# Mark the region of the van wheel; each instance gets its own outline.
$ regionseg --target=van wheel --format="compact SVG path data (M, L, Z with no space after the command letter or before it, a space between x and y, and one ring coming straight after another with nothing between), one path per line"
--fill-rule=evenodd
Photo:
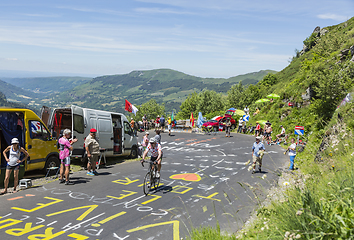
M55 167L60 167L60 162L58 158L54 156L52 156L48 158L46 162L44 170L46 174L48 170L48 168ZM55 173L57 171L56 169Z
M131 151L130 158L134 159L138 157L138 151L137 147L133 147Z

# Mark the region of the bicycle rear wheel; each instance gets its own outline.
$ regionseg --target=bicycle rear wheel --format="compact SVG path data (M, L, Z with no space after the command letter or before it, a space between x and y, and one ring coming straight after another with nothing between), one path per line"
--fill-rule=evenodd
M151 173L149 172L145 175L143 187L143 191L145 195L149 195L148 194L151 188L151 181L150 183Z
M154 181L153 179L154 183L154 189L156 190L159 186L161 176L161 174L159 178L154 177ZM155 171L155 175L153 176L156 176L157 171Z

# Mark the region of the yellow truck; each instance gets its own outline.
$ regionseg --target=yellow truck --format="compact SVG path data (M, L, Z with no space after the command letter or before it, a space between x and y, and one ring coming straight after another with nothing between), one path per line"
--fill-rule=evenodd
M39 117L32 111L28 109L8 108L0 108L0 138L1 160L1 168L4 169L7 163L2 153L5 148L10 145L11 139L15 137L19 139L21 147L24 147L28 152L30 157L28 159L25 164L25 171L40 169L47 171L48 168L53 167L59 167L60 163L59 158L59 151L57 148L57 141L53 138L45 125Z

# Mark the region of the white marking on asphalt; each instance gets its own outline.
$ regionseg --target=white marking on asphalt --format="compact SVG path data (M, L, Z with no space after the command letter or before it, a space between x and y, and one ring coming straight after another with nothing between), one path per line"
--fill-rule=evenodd
M246 165L246 162L236 162L236 164L241 165Z
M223 159L219 161L212 165L213 166L214 166L222 162L223 161L225 160Z

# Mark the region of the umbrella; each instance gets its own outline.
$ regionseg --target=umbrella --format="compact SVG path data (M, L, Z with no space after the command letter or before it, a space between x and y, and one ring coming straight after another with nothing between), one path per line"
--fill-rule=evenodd
M275 94L270 94L266 97L269 98L278 99L281 97L279 95Z
M245 112L242 110L236 110L235 113L236 115L240 115L241 116L245 115Z
M271 100L267 99L260 99L255 102L256 103L261 103L268 102Z
M236 109L235 108L231 108L227 110L226 113L227 114L231 115L232 117L234 114Z

